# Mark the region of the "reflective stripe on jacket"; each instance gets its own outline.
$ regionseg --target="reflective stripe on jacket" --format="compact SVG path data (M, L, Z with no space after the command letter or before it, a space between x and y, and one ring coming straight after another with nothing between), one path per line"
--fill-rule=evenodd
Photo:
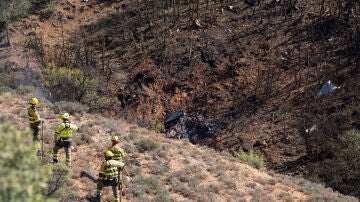
M55 132L57 134L62 138L68 138L72 137L72 133L78 131L78 126L75 126L77 125L71 123L68 121L64 121L64 122L60 124L56 127Z
M37 111L35 106L30 106L28 109L28 119L30 123L35 123L41 121L40 115L39 115L38 111Z
M113 146L108 148L108 150L109 150L115 155L111 158L114 160L123 160L121 159L125 157L125 151L123 149L116 145Z
M119 161L110 159L104 162L101 166L99 171L99 175L100 179L114 179L118 177L118 173L119 173L118 169L122 169L125 165L125 164Z

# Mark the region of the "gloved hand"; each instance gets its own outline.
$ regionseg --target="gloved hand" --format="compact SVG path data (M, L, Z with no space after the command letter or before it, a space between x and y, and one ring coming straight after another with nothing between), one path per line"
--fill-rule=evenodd
M99 173L99 180L102 180L105 176L103 173Z

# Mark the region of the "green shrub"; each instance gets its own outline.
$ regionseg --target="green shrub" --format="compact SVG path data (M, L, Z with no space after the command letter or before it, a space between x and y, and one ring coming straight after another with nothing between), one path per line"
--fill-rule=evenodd
M233 152L235 157L243 161L249 165L257 169L260 169L264 167L265 165L264 160L262 157L255 154L254 154L253 150L251 150L248 152L244 152L243 150L239 149L240 150L236 151Z
M82 101L82 102L86 104L90 107L90 111L95 111L103 109L108 109L114 107L116 107L117 108L121 106L121 103L117 97L108 97L100 95L95 91L91 91L93 92L88 92L84 97Z
M137 142L136 141L136 145L140 152L155 150L156 149L160 147L159 143L158 143L153 140L149 138L144 138L142 139Z
M96 78L91 75L86 73L79 69L74 68L58 67L53 63L49 63L43 70L43 74L45 79L45 87L51 91L53 97L57 100L74 100L80 102L87 93L90 92L96 91L96 88L99 82Z
M336 189L341 191L346 194L355 196L360 198L360 180L359 182L360 176L360 132L356 130L350 130L340 136L337 141L329 142L331 151L335 152L334 153L334 157L330 159L327 159L316 165L316 169L314 169L320 177L332 187Z
M156 133L160 133L162 129L162 125L160 121L158 120L157 116L154 115L152 119L151 118L150 126L150 130L155 132Z
M53 100L63 100L79 102L82 104L86 104L92 111L96 111L100 109L115 107L119 107L121 104L117 97L108 97L100 94L98 89L100 82L96 74L92 70L88 69L83 70L78 68L58 67L54 63L50 63L43 68L43 74L45 82L45 86L51 93Z
M0 201L17 201L28 202L49 201L42 196L42 194L46 189L46 185L47 177L50 171L47 167L42 166L40 160L35 156L35 152L31 146L24 139L31 136L30 131L20 132L15 129L6 119L0 117L2 123L0 126L0 146L1 150L0 157Z
M56 198L61 198L66 197L65 192L66 184L70 179L71 173L71 169L64 165L59 163L52 166L52 172L49 178L48 183L48 189L46 195L46 196Z

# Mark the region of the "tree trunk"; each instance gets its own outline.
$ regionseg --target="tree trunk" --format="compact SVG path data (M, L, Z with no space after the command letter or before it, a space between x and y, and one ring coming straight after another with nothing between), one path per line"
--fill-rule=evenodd
M9 46L10 46L10 42L9 31L9 26L8 22L5 22L6 32L6 37L7 41L6 45Z

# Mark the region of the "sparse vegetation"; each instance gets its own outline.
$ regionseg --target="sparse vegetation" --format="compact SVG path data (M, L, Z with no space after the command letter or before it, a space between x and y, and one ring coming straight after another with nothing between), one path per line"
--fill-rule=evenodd
M55 102L52 106L52 108L55 114L59 114L66 112L70 114L71 115L80 114L80 115L85 113L88 112L88 107L79 103L73 102L59 101L61 102Z
M52 6L54 5L48 4L46 8L42 9L39 14L39 17L40 21L44 21L50 18L54 15L55 11L54 7Z
M156 149L159 148L160 144L149 138L143 138L141 139L135 143L137 147L140 151L140 152L151 151Z
M71 169L61 164L57 164L52 167L52 173L49 178L47 183L48 185L48 189L45 196L58 199L65 198L69 198L66 188L65 184L69 181L71 173L72 173Z
M6 44L10 46L10 42L9 23L14 22L20 18L25 16L28 12L28 10L30 6L30 1L28 0L4 0L0 2L0 42L2 41L1 39L1 35L4 28L6 31L6 37L7 41Z
M250 152L245 152L242 150L238 150L240 151L234 151L234 156L243 161L251 166L255 168L260 169L264 168L265 163L262 157L258 156L259 155L254 154L253 150L248 151Z

